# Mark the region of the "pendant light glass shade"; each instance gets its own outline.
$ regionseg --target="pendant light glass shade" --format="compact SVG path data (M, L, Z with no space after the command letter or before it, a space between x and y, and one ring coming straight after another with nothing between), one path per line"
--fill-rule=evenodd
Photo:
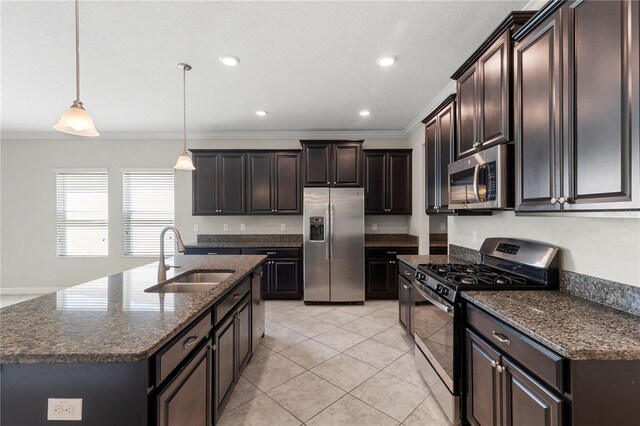
M176 165L175 163L174 169L179 170L185 170L190 171L195 170L192 160L189 156L187 152L184 152L177 160Z
M100 135L95 128L92 118L86 111L80 101L74 101L72 106L67 109L62 115L59 121L53 126L55 130L73 135L80 136L95 137Z
M184 146L182 155L180 155L174 167L175 170L179 170L192 171L196 169L187 151L186 126L186 72L192 69L191 65L184 63L179 63L178 67L183 70L183 138Z
M76 98L71 106L64 112L59 120L53 127L56 130L66 133L78 136L93 137L99 136L92 119L90 115L86 112L80 99L80 73L79 50L79 0L75 0L75 29L76 41L75 45L76 49Z

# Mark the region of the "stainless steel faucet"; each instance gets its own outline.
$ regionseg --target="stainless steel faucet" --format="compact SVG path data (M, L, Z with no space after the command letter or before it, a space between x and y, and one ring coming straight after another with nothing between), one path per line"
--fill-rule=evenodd
M158 283L166 281L166 272L171 268L177 268L180 266L172 266L165 264L164 247L164 238L167 231L172 230L175 236L178 248L178 252L182 253L185 251L185 247L178 229L173 226L167 226L161 231L160 236L160 253L158 271Z

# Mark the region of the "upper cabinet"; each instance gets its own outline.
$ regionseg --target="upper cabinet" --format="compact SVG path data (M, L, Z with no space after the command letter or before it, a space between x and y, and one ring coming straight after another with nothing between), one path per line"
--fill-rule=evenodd
M362 140L352 141L326 141L302 140L304 171L304 186L311 187L357 187L362 186Z
M193 173L193 215L236 215L245 213L245 155L240 152L220 152L193 150L193 158L196 169Z
M512 140L511 103L513 74L512 69L512 43L511 35L532 17L535 12L527 11L511 13L494 31L474 53L451 77L457 82L457 139L455 147L456 158L467 156L481 149Z
M412 213L412 150L364 150L364 176L365 198L365 214L374 214L378 215L391 214L408 215Z
M292 214L301 214L301 170L300 151L226 151L192 150L196 169L193 173L193 215Z
M454 149L456 138L455 124L456 120L456 95L451 95L439 106L422 121L425 125L425 205L427 214L446 213L452 212L448 209L449 198L448 171L448 164L454 161Z
M247 214L302 214L301 202L300 152L249 152L247 156Z
M516 186L516 209L520 211L559 211L640 209L640 152L639 37L639 5L637 1L584 2L551 3L541 10L531 23L515 34L515 126L517 179Z

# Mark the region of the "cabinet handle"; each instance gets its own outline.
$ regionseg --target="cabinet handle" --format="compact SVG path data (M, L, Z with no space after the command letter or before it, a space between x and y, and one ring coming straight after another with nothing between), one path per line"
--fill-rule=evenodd
M218 350L217 349L217 345L215 344L213 344L212 349L214 351Z
M274 251L272 252L267 251L266 254L269 255L275 255L277 252Z
M194 336L189 336L185 341L183 345L184 349L187 349L188 347L193 345L198 339L198 335L192 335Z
M387 254L394 255L398 253L395 251L387 251Z
M404 288L407 290L410 288L408 286L403 284Z
M411 274L412 273L408 271L404 271L404 273L406 276L410 276Z
M496 361L492 360L491 359L491 364L492 368L496 368L497 364Z
M556 204L558 201L559 200L555 197L552 197L550 200L551 204Z
M562 205L566 203L570 203L571 201L569 197L560 197L558 200L558 202Z
M217 252L207 252L208 255L217 255Z
M504 335L498 333L497 334L495 330L492 330L492 333L493 337L501 343L503 343L507 345L510 345L510 340L505 337Z
M496 367L496 368L498 372L499 373L503 373L505 371L505 367L502 366L498 364Z
M241 295L239 294L234 294L233 298L237 300L238 299L239 299Z
M325 183L330 184L330 182L328 181Z

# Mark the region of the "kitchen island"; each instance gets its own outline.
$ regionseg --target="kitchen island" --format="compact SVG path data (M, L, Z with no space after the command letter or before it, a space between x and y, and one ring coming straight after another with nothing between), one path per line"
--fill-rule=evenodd
M167 281L196 270L236 270L209 291L194 293L156 293L144 291L157 284L158 263L154 263L26 301L0 310L0 351L2 424L21 425L47 424L49 398L82 398L82 420L72 424L97 425L101 424L140 425L159 423L179 413L180 398L175 398L183 384L195 396L201 387L205 395L202 400L216 400L188 419L214 418L226 401L251 353L252 288L260 284L259 271L267 256L176 256L166 262L179 268L168 270ZM195 377L194 373L203 373L208 377Z

